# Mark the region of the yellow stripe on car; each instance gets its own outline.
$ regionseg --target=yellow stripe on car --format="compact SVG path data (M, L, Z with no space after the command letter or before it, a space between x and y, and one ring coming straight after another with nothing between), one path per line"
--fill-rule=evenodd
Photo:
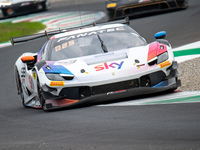
M107 5L107 8L111 8L116 7L117 4L115 3L111 3Z

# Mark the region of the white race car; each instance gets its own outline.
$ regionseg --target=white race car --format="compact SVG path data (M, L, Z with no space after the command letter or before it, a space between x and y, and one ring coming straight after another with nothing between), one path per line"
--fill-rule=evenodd
M178 65L174 58L173 52L168 41L164 39L166 32L162 31L155 34L156 41L149 44L137 32L127 25L122 23L109 23L88 27L84 27L67 31L64 30L63 33L57 34L51 37L44 45L38 53L24 53L18 58L15 64L15 74L17 85L18 94L21 96L22 104L26 107L42 108L45 110L50 110L65 107L69 107L89 101L94 102L100 102L134 96L159 92L164 91L174 91L180 84L179 75L177 69ZM29 37L15 38L11 40L13 44L24 40L24 38L36 38L35 35Z
M6 18L20 15L29 13L34 12L40 11L47 10L50 8L50 4L49 0L0 0L0 18Z

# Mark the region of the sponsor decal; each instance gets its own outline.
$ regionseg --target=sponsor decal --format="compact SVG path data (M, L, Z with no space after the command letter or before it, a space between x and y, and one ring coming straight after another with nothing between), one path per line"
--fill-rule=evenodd
M98 65L94 67L96 70L96 71L100 71L106 69L114 68L121 69L122 66L124 62L123 60L120 64L119 62L119 64L114 62L109 64L106 62L100 65Z
M21 78L25 78L26 69L23 67L21 69Z
M65 81L51 81L50 84L50 86L64 86Z
M33 78L36 79L36 73L33 73Z
M67 37L61 38L56 42L60 43L59 42L67 40L68 42L68 40L72 40L77 38L82 37L93 35L98 35L104 33L113 32L122 31L126 30L122 27L118 27L116 28L112 28L99 30L90 32L82 33L76 35L72 35Z
M171 63L168 59L168 61L163 62L158 65L162 68L172 65L171 64Z
M69 46L73 46L74 44L74 40L70 40L72 41L66 42L64 43L55 47L55 51L57 52L68 47Z
M117 93L126 92L125 88L124 90L121 90L109 92L106 94L109 95Z
M34 89L33 81L30 75L29 76L29 81L31 90L32 89Z

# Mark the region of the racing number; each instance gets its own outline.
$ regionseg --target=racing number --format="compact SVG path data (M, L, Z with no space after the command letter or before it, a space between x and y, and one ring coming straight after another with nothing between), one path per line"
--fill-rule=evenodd
M74 45L74 41L72 39L71 41L64 43L61 45L59 45L55 47L55 51L57 52L68 47L69 46L73 46Z
M59 45L55 47L55 50L56 52L61 50L61 46Z
M62 49L67 48L67 44L69 44L67 42L62 44Z
M74 45L74 41L72 40L70 41L69 42L69 46L73 46Z

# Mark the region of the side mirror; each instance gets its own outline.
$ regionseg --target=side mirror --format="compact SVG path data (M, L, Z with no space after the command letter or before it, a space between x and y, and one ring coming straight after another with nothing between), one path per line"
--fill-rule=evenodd
M166 36L166 31L159 31L161 32L158 32L153 36L157 39L164 39Z
M35 57L31 56L23 56L22 58L21 56L21 61L24 63L28 64L27 65L31 64L35 61Z

